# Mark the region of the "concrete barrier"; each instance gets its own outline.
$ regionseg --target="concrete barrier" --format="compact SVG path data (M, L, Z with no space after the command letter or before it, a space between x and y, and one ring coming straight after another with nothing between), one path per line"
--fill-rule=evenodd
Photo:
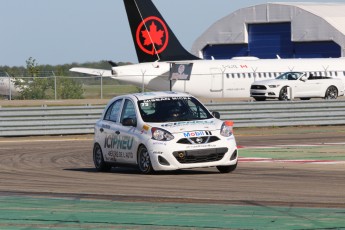
M236 127L256 127L289 126L318 125L345 125L345 100L333 100L331 101L319 100L317 101L283 101L247 102L205 103L206 107L211 111L216 111L220 112L222 120L230 120L234 121ZM96 121L100 116L105 106L101 105L94 106L90 105L86 106L56 106L0 108L0 136L18 136L41 135L89 134L93 132L93 127Z

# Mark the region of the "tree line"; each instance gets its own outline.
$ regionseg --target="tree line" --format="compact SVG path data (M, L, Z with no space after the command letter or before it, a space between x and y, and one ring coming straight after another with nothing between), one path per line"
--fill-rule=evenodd
M58 76L64 76L68 77L77 76L86 76L86 74L70 72L69 69L76 67L96 68L101 69L111 69L111 65L105 60L100 61L96 62L76 63L76 62L70 64L56 65L41 65L33 58L31 57L26 60L26 66L15 66L11 67L9 66L0 66L0 71L6 72L13 77L30 77L30 73L27 69L31 67L27 65L29 60L29 65L34 63L36 69L42 76L53 73ZM132 64L128 62L119 62L115 64L117 64L118 66Z
M82 67L104 69L111 69L111 65L105 60L97 62L75 63L60 65L39 65L35 58L30 57L26 61L26 66L16 66L12 67L6 66L0 66L0 72L5 72L15 79L14 81L16 86L19 90L19 95L16 95L16 99L46 99L52 96L52 90L56 95L58 99L78 99L83 98L84 89L83 88L82 82L70 77L78 77L89 76L85 74L72 72L68 71L73 67ZM129 63L115 63L118 65L131 64Z

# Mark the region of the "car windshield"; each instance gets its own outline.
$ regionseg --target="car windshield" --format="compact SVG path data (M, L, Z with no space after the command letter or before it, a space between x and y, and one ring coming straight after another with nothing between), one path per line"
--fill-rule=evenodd
M280 75L275 79L279 80L298 80L299 78L303 73L301 72L287 72L285 73L284 73Z
M198 101L192 97L166 97L164 98L156 98L145 100L138 101L138 104L142 119L146 122L157 122L188 121L195 120L208 119L213 117L205 107Z

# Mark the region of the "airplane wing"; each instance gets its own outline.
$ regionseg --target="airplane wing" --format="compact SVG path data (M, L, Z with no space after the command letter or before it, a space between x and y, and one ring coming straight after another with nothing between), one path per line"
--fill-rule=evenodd
M107 77L111 77L112 75L111 70L98 69L88 68L87 68L76 67L72 68L68 71L74 72L87 74L92 75Z

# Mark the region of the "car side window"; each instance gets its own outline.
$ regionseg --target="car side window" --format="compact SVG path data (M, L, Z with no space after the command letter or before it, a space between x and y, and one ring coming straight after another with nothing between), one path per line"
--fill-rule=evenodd
M121 108L122 100L122 99L116 101L110 106L109 107L104 117L104 120L108 120L110 121L117 122L118 116Z
M127 99L126 100L124 104L121 116L121 123L124 121L122 120L126 118L130 118L134 119L135 122L136 120L136 116L135 107L132 101Z
M188 100L187 104L188 102L189 107L193 114L195 114L195 116L199 119L204 119L208 117L207 115L202 108L199 107L201 106L196 105L193 101L189 100Z

